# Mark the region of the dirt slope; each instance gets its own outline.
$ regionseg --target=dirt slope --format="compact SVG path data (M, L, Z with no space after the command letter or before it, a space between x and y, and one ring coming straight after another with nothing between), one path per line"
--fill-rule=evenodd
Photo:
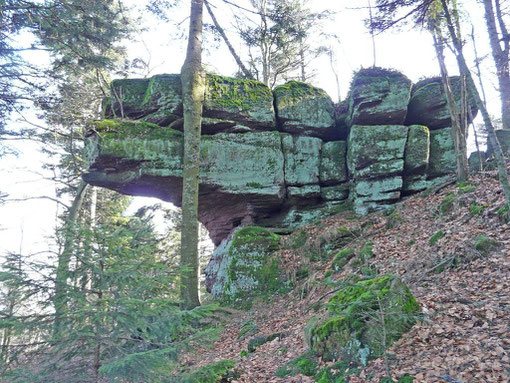
M310 254L318 250L339 227L360 228L360 233L349 246L358 248L368 241L372 241L374 258L370 259L370 268L381 273L398 274L407 283L421 306L425 318L388 350L391 374L395 380L406 373L415 377L415 382L505 382L510 380L509 358L510 348L509 330L510 320L510 225L505 222L500 209L504 200L494 173L474 177L471 184L459 187L453 184L443 188L407 198L398 204L392 213L378 213L365 217L356 217L348 213L343 213L306 228L307 240L305 245L295 249L282 250L281 255L289 279L307 270L307 277L298 279L292 292L272 297L269 301L257 301L249 311L235 311L226 325L226 330L212 350L199 350L193 355L186 356L189 364L202 365L212 361L230 358L239 360L236 369L240 376L235 382L313 382L312 378L300 375L286 378L277 378L274 371L307 349L304 339L304 328L310 317L323 315L325 311L321 304L327 302L328 293L335 289L333 283L358 270L350 262L341 273L333 273L329 279L332 255L319 261L310 261ZM241 352L246 349L250 337L240 340L236 339L243 324L250 319L260 328L259 334L284 333L283 337L264 344L251 354L241 357ZM385 374L384 362L381 358L369 363L358 376L350 376L349 382L378 382Z

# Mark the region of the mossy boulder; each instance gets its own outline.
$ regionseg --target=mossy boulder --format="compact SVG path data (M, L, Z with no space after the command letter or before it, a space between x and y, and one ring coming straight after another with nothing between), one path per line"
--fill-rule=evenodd
M411 125L409 129L408 137L405 148L404 165L404 171L406 176L413 175L424 175L428 165L430 153L429 149L430 145L430 133L427 127L419 125Z
M501 130L496 130L496 135L503 151L507 156L510 155L510 130L500 129Z
M475 173L480 172L484 168L486 156L486 153L482 151L475 151L470 154L468 159L469 169L470 172Z
M330 140L339 138L340 132L336 132L335 113L332 100L323 90L301 82L291 81L283 85L278 86L274 89L275 105L279 127L282 131L303 136L308 136L317 137Z
M247 303L254 297L278 291L284 285L283 274L279 268L279 260L274 253L279 247L280 237L264 228L253 226L247 226L237 230L217 247L214 252L212 258L205 271L206 277L206 288L214 298L230 303Z
M270 89L262 83L257 81L244 79L239 79L213 74L208 74L207 77L203 116L218 119L234 120L238 124L244 125L257 130L272 130L276 129L275 114L273 104L273 95Z
M327 142L322 145L320 156L320 172L319 177L321 185L332 185L347 181L347 174L346 157L347 143L344 141L333 141L331 142Z
M347 160L349 172L355 180L382 177L389 177L393 175L402 174L404 167L404 153L407 139L408 127L400 125L388 125L368 126L354 125L351 129L348 142Z
M429 164L427 172L428 178L433 178L450 174L455 174L457 169L456 160L456 156L452 133L452 128L444 128L431 131L430 134L430 151Z
M406 125L411 125L416 124L426 126L432 130L451 126L451 118L446 99L443 86L440 77L434 77L419 81L413 87L406 120ZM457 104L460 112L460 82L458 76L452 76L450 80ZM470 106L473 118L475 117L478 111L475 105L474 99L470 98L468 102Z
M349 125L372 125L391 124L402 125L405 120L411 92L411 81L401 73L397 71L380 68L369 68L362 69L355 74L351 84L349 104L349 117L348 121Z
M347 286L332 297L328 303L329 317L316 325L311 332L311 349L326 360L338 360L364 366L368 360L378 358L389 347L414 325L420 309L418 304L406 285L398 277L391 275L383 275Z
M285 162L285 180L286 184L296 186L312 184L319 184L319 179L320 152L322 145L322 140L314 137L296 137L289 134L282 134L282 145Z
M202 130L203 134L212 134L220 132L240 132L258 130L276 130L276 122L272 91L262 83L253 80L239 79L207 73L203 115L203 121ZM105 117L110 118L114 117L121 118L140 119L163 126L171 125L174 129L182 130L182 119L183 115L181 78L179 74L162 74L153 76L149 79L135 79L113 80L111 88L111 97L104 102L104 109Z

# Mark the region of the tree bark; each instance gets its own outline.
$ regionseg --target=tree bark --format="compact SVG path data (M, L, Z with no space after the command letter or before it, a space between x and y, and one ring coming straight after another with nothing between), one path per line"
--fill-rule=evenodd
M209 3L205 0L205 5L210 16L215 26L215 27L222 37L229 50L233 57L236 62L246 78L251 80L255 80L252 74L246 67L235 50L227 36L224 30L219 24L211 8Z
M459 112L453 92L444 59L444 48L435 30L433 32L434 46L436 51L436 55L439 63L442 81L443 86L447 102L448 108L450 112L452 127L452 135L454 142L456 155L457 175L457 181L461 182L466 181L468 177L467 158L467 152L462 148L465 148L465 135L462 134L462 122L460 117L459 119Z
M201 64L202 42L203 0L191 0L190 25L186 58L181 70L181 77L183 97L184 139L182 209L181 258L180 262L181 268L181 304L184 309L191 309L200 305L199 291L198 226L198 206L201 124L205 90L205 73Z
M510 184L508 178L508 174L505 161L501 147L495 133L495 129L485 105L482 101L462 51L462 44L455 31L449 11L445 0L441 0L444 10L445 16L447 20L447 26L454 46L456 51L457 60L460 70L465 74L468 88L475 100L475 102L482 115L488 134L488 138L494 152L497 164L499 180L505 196L507 204L510 208Z
M494 60L499 84L499 89L502 106L502 120L504 129L510 129L510 42L510 36L503 19L499 0L495 0L496 9L494 9L493 0L483 0L485 12L485 16L491 48L492 55ZM501 39L498 31L498 24L501 35ZM500 45L503 44L504 48Z
M59 336L61 328L61 320L66 310L67 302L67 298L66 294L67 290L67 281L69 274L69 266L73 250L76 225L76 221L82 205L88 186L83 180L78 187L76 195L68 213L68 216L65 224L64 243L64 247L58 259L55 282L55 295L53 299L55 314L54 336Z

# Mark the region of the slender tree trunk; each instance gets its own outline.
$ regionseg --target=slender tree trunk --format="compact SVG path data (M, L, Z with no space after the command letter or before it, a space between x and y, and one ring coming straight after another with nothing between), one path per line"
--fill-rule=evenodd
M376 45L374 31L372 30L370 30L371 37L372 41L373 61L373 67L376 67ZM370 23L372 26L373 20L372 7L371 2L372 1L368 0L369 13Z
M82 205L87 189L89 185L82 181L78 187L76 195L69 211L65 225L64 242L64 247L60 255L59 255L55 281L55 293L54 300L55 318L54 335L59 336L61 324L61 320L65 312L67 304L67 281L69 274L69 266L73 250L76 231L76 221Z
M335 77L335 81L337 94L337 103L340 103L341 99L341 94L339 77L337 69L335 65L335 60L334 60L332 48L330 47L328 51L329 60L331 69Z
M223 28L219 24L210 6L209 2L204 1L205 5L210 16L215 26L215 27L222 37L229 50L240 69L243 73L246 78L253 80L255 79L250 71L246 67L232 45L229 40Z
M444 48L441 40L439 41L440 38L434 30L433 33L434 45L441 72L442 83L451 117L452 131L456 155L457 173L457 180L460 182L468 179L466 152L462 148L466 146L461 144L465 139L462 133L461 119L459 117L459 113L453 92L445 63L444 54Z
M481 112L488 134L488 138L494 152L497 164L499 180L506 198L507 205L510 207L510 184L508 178L508 174L505 161L501 147L495 133L495 129L485 105L481 99L462 51L462 44L455 31L449 11L445 0L441 0L447 21L447 26L455 48L459 67L465 74L468 88L475 100L476 105Z
M198 206L201 126L205 87L205 73L201 64L202 38L203 0L191 0L190 25L186 58L181 71L181 78L183 94L184 124L184 146L183 169L181 255L181 300L183 309L191 309L200 305L199 294L198 225Z
M306 82L306 73L305 54L305 50L304 45L302 39L300 42L300 53L299 51L300 57L300 62L301 76L301 80L302 82Z
M510 35L504 22L499 0L495 0L496 10L494 9L493 0L483 0L485 12L485 16L491 48L492 55L494 60L499 84L499 89L502 106L502 119L504 129L510 129L510 64L509 60L510 52ZM498 34L498 25L500 32Z

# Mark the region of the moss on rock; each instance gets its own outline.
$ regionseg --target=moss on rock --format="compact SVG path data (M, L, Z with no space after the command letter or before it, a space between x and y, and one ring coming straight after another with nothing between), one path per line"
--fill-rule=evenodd
M430 133L427 127L419 125L411 125L409 129L408 137L405 148L404 165L404 170L406 175L424 175L428 165L430 152L429 153L430 139Z
M401 73L392 69L377 68L370 68L362 69L355 74L352 81L350 90L349 111L349 125L362 125L367 124L371 125L386 124L403 124L406 117L408 104L411 92L411 81Z
M279 249L280 237L263 227L249 226L235 231L230 240L225 241L215 251L214 257L218 257L221 262L217 270L206 270L206 274L215 274L215 281L211 289L212 296L228 303L242 302L247 303L251 298L280 290L282 286L283 275L279 268L278 258L274 256L274 252Z
M383 275L375 278L357 282L344 288L333 296L328 303L330 317L313 328L311 339L313 351L327 360L339 359L361 365L366 365L367 361L378 357L394 342L410 329L415 322L415 316L420 310L418 304L406 285L398 277L391 275Z
M304 83L295 81L291 81L283 85L277 86L274 90L275 104L278 120L281 130L286 132L309 136L332 139L339 136L335 130L335 113L332 100L323 90Z

